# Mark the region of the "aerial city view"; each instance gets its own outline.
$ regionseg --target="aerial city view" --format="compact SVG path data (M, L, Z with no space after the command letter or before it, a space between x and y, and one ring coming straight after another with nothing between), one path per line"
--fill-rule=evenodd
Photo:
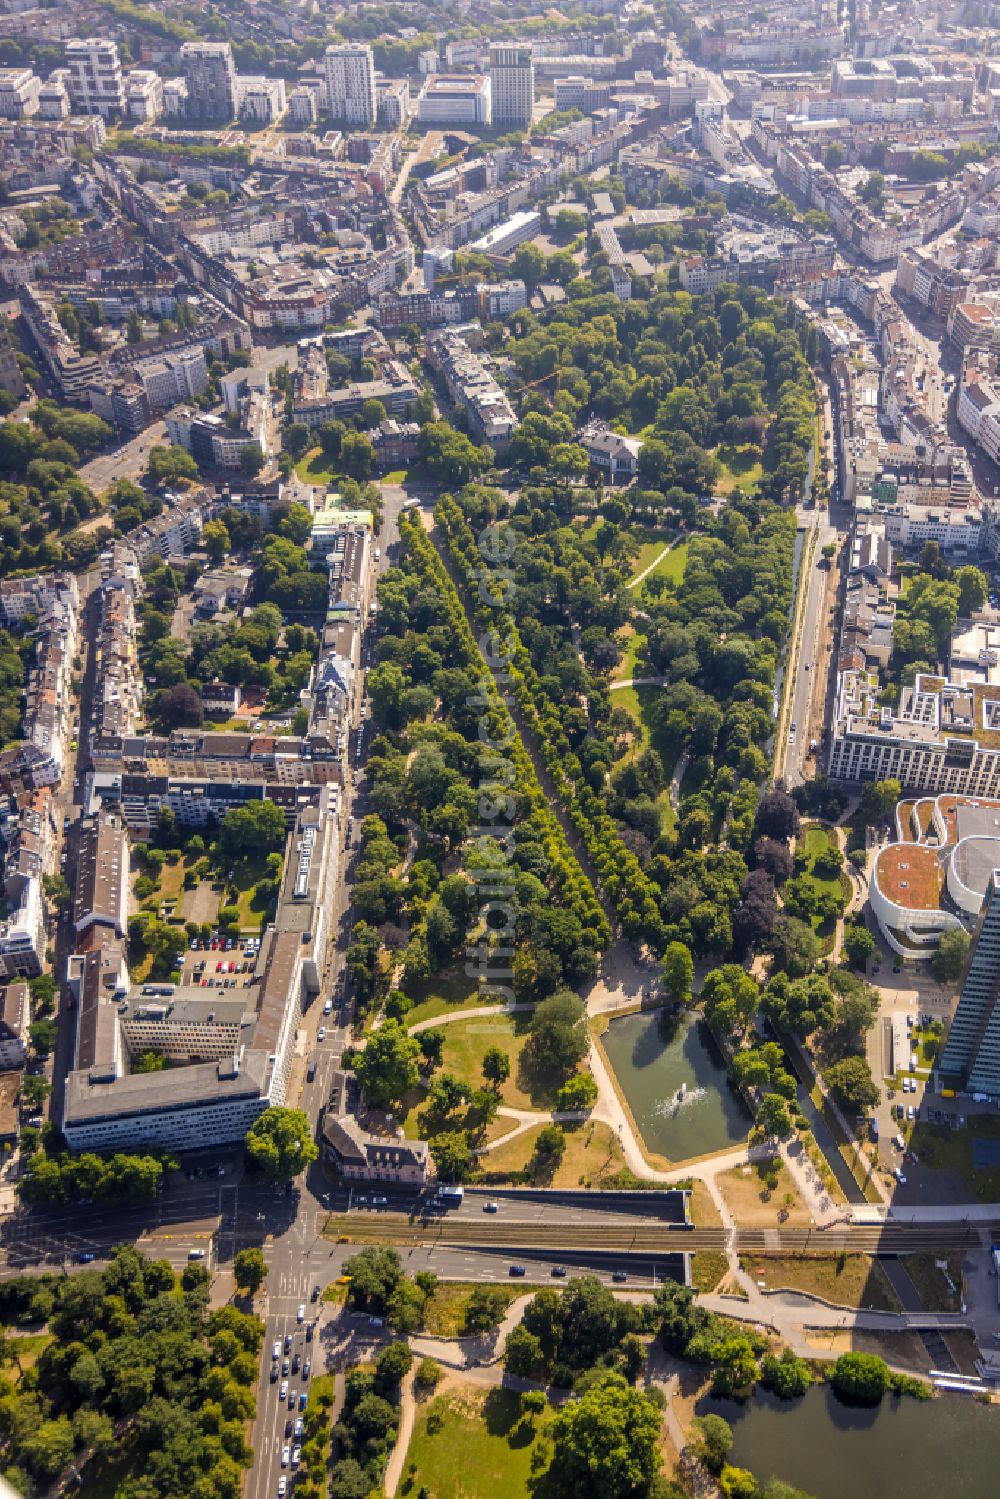
M0 0L0 1499L997 1499L1000 1408L1000 4L997 0L576 0L542 11L516 0Z

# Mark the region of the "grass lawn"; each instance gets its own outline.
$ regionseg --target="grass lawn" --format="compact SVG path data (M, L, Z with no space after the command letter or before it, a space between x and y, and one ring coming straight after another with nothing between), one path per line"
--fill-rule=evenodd
M810 1218L807 1208L801 1203L792 1178L787 1168L779 1159L778 1183L775 1189L769 1190L755 1169L738 1167L719 1175L717 1180L727 1204L737 1223L748 1226L808 1225ZM790 1194L794 1201L786 1209L785 1198Z
M653 563L670 543L670 537L665 534L642 533L648 538L641 541L638 552L632 561L632 572L633 576L642 572Z
M618 643L622 651L622 659L610 675L611 682L628 680L641 673L638 664L641 653L645 648L647 637L643 634L637 634L631 625L626 625L619 634ZM617 705L617 695L613 706Z
M18 1366L23 1373L34 1365L45 1349L53 1340L53 1335L48 1333L36 1333L19 1335L15 1332L9 1332L10 1348L10 1356L9 1366L12 1374L17 1376ZM16 1352L16 1362L13 1356Z
M487 1392L471 1387L436 1397L419 1413L407 1455L406 1474L398 1492L413 1499L423 1488L437 1499L529 1499L533 1454L550 1417L548 1412L527 1426L520 1421L520 1398L515 1392L499 1388Z
M639 596L643 595L649 583L655 578L665 579L673 588L683 579L689 548L685 542L674 547L665 554L642 582L634 591Z
M740 1266L757 1281L763 1281L765 1290L784 1289L811 1293L829 1302L851 1308L881 1311L899 1311L901 1306L880 1265L870 1254L843 1254L832 1255L796 1254L782 1255L740 1255Z
M410 996L414 1001L413 1007L406 1015L406 1025L411 1026L421 1022L469 1009L500 1002L495 996L481 995L477 984L459 970L455 969L436 976L425 984L412 988Z
M240 892L236 903L240 914L240 930L250 934L258 934L262 929L264 919L273 909L274 901L260 902L254 895L255 884L267 876L266 855L262 854L240 858L234 869L232 882Z
M589 1121L574 1127L564 1127L566 1150L550 1184L555 1188L599 1187L606 1178L613 1177L627 1165L616 1135L605 1123ZM486 1153L480 1159L482 1171L489 1180L508 1179L524 1169L531 1155L542 1124L526 1131L510 1142ZM509 1127L514 1121L506 1120Z
M396 469L388 472L381 477L381 482L385 483L398 484L404 483L407 477L408 470L404 469Z
M720 1251L699 1251L692 1256L692 1286L697 1292L708 1293L714 1291L728 1272L728 1262L725 1254Z
M828 893L840 894L845 888L846 875L839 873L834 876L818 876L815 871L815 860L831 848L836 847L836 837L832 831L815 824L805 826L799 836L797 848L804 851L809 859L801 877L816 891L817 898ZM811 918L812 929L832 948L834 924L814 914ZM848 885L847 894L851 893Z
M746 492L755 488L761 479L763 472L758 449L751 445L722 444L716 450L714 455L720 462L723 470L715 486L716 493L726 496L738 487Z
M556 1090L533 1082L521 1074L520 1058L527 1035L526 1027L517 1028L515 1021L524 1021L524 1016L493 1015L456 1022L442 1028L445 1038L442 1059L442 1070L478 1086L482 1085L482 1061L487 1050L494 1046L505 1052L510 1060L510 1076L501 1089L501 1101L513 1108L525 1109L552 1107Z
M689 1211L691 1220L696 1227L719 1227L722 1222L719 1212L705 1183L697 1178L693 1178L690 1188Z
M468 1303L473 1290L481 1288L464 1282L450 1282L440 1281L431 1297L426 1304L424 1316L424 1330L428 1335L449 1338L465 1335ZM485 1287L504 1296L505 1311L521 1292L509 1283L496 1283Z
M295 466L295 472L303 482L318 485L333 483L337 476L336 471L328 466L323 456L322 449L317 446L309 451Z

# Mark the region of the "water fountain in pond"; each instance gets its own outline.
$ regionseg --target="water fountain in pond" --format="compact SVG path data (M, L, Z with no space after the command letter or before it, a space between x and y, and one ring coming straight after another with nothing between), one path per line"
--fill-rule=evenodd
M696 1102L706 1096L706 1089L698 1086L690 1087L683 1082L673 1095L660 1101L655 1107L654 1112L661 1117L674 1118L682 1107Z

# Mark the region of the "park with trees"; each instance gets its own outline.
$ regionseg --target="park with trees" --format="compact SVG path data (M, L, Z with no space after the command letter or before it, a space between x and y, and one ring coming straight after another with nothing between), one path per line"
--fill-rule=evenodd
M0 1285L0 1308L5 1326L0 1375L0 1437L4 1477L18 1494L42 1494L68 1481L73 1465L80 1471L84 1487L97 1483L124 1499L170 1499L181 1493L200 1499L238 1499L253 1455L246 1436L254 1412L264 1323L229 1306L208 1310L209 1274L200 1264L188 1265L178 1277L166 1260L149 1261L129 1245L118 1247L103 1270L87 1269L68 1277L51 1274L16 1276ZM40 1326L46 1330L36 1357L22 1367L17 1356L20 1335Z

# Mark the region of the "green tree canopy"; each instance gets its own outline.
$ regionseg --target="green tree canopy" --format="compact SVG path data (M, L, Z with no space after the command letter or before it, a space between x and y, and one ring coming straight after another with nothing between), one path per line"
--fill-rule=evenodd
M301 1110L276 1106L266 1109L252 1125L246 1136L246 1149L248 1160L257 1170L274 1182L289 1180L317 1158L318 1149L313 1138L308 1116Z

